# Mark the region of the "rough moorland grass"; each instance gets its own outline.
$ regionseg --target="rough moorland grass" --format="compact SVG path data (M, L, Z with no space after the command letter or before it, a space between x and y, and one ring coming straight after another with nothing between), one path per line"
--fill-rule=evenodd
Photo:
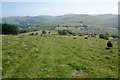
M99 39L97 38L89 37L89 39L84 39L84 37L80 36L76 37L78 38L74 40L72 36L60 36L56 35L42 36L29 36L25 35L25 36L20 35L16 36L11 35L3 35L3 42L2 46L3 54L3 78L53 78L77 78L75 77L82 78L117 78L118 76L118 56L117 41L112 41L114 47L108 50L104 49L106 48L106 44L108 40Z
M2 35L0 35L0 80L2 77Z

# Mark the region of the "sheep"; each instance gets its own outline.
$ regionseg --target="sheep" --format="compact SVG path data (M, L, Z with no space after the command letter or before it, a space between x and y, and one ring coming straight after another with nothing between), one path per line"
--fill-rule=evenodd
M107 44L107 48L108 46L109 48L114 46L113 45L110 40Z
M104 49L109 50L112 46L113 48L113 45L110 40L107 44L107 47Z
M88 39L88 37L83 37L86 39Z
M0 67L0 70L2 70L2 67Z
M73 39L77 39L77 37L73 37Z

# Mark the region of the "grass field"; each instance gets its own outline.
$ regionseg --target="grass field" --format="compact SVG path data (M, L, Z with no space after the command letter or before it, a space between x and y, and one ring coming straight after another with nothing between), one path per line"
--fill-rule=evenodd
M0 35L0 80L2 77L2 35Z
M3 71L3 78L77 78L118 78L118 48L117 41L112 40L113 46L114 47L106 51L106 44L109 40L98 39L100 38L89 37L89 39L85 39L81 36L77 36L77 39L73 39L73 36L61 36L57 35L37 36L33 36L23 35L25 36L19 35L15 36L11 35L3 35L2 50L2 55L3 55L2 59L3 65L2 63Z

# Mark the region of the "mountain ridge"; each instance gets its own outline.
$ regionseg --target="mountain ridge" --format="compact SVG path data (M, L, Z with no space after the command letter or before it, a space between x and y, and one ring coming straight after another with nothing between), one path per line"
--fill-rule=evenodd
M115 14L101 14L97 15L85 14L64 14L66 15L53 16L49 15L45 15L31 16L25 16L19 17L21 16L10 17L2 18L2 23L5 23L17 25L17 26L22 27L31 26L29 25L33 26L36 25L49 23L55 25L63 24L68 25L70 25L72 23L78 25L76 24L80 24L79 21L83 21L84 23L82 24L93 25L105 26L110 27L108 26L112 27L116 27L117 25L118 16Z

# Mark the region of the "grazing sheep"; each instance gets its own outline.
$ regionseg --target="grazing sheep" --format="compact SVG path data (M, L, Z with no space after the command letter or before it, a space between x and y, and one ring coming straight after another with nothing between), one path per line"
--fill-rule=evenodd
M111 59L107 56L104 58L109 59Z
M73 39L77 39L77 37L73 37Z
M93 51L93 49L91 48L87 49L90 51Z
M88 37L83 37L86 39L88 39Z
M107 48L108 46L109 48L113 47L113 45L110 40L107 44Z
M113 53L113 51L110 51L110 53Z
M2 69L2 67L0 67L1 71Z

